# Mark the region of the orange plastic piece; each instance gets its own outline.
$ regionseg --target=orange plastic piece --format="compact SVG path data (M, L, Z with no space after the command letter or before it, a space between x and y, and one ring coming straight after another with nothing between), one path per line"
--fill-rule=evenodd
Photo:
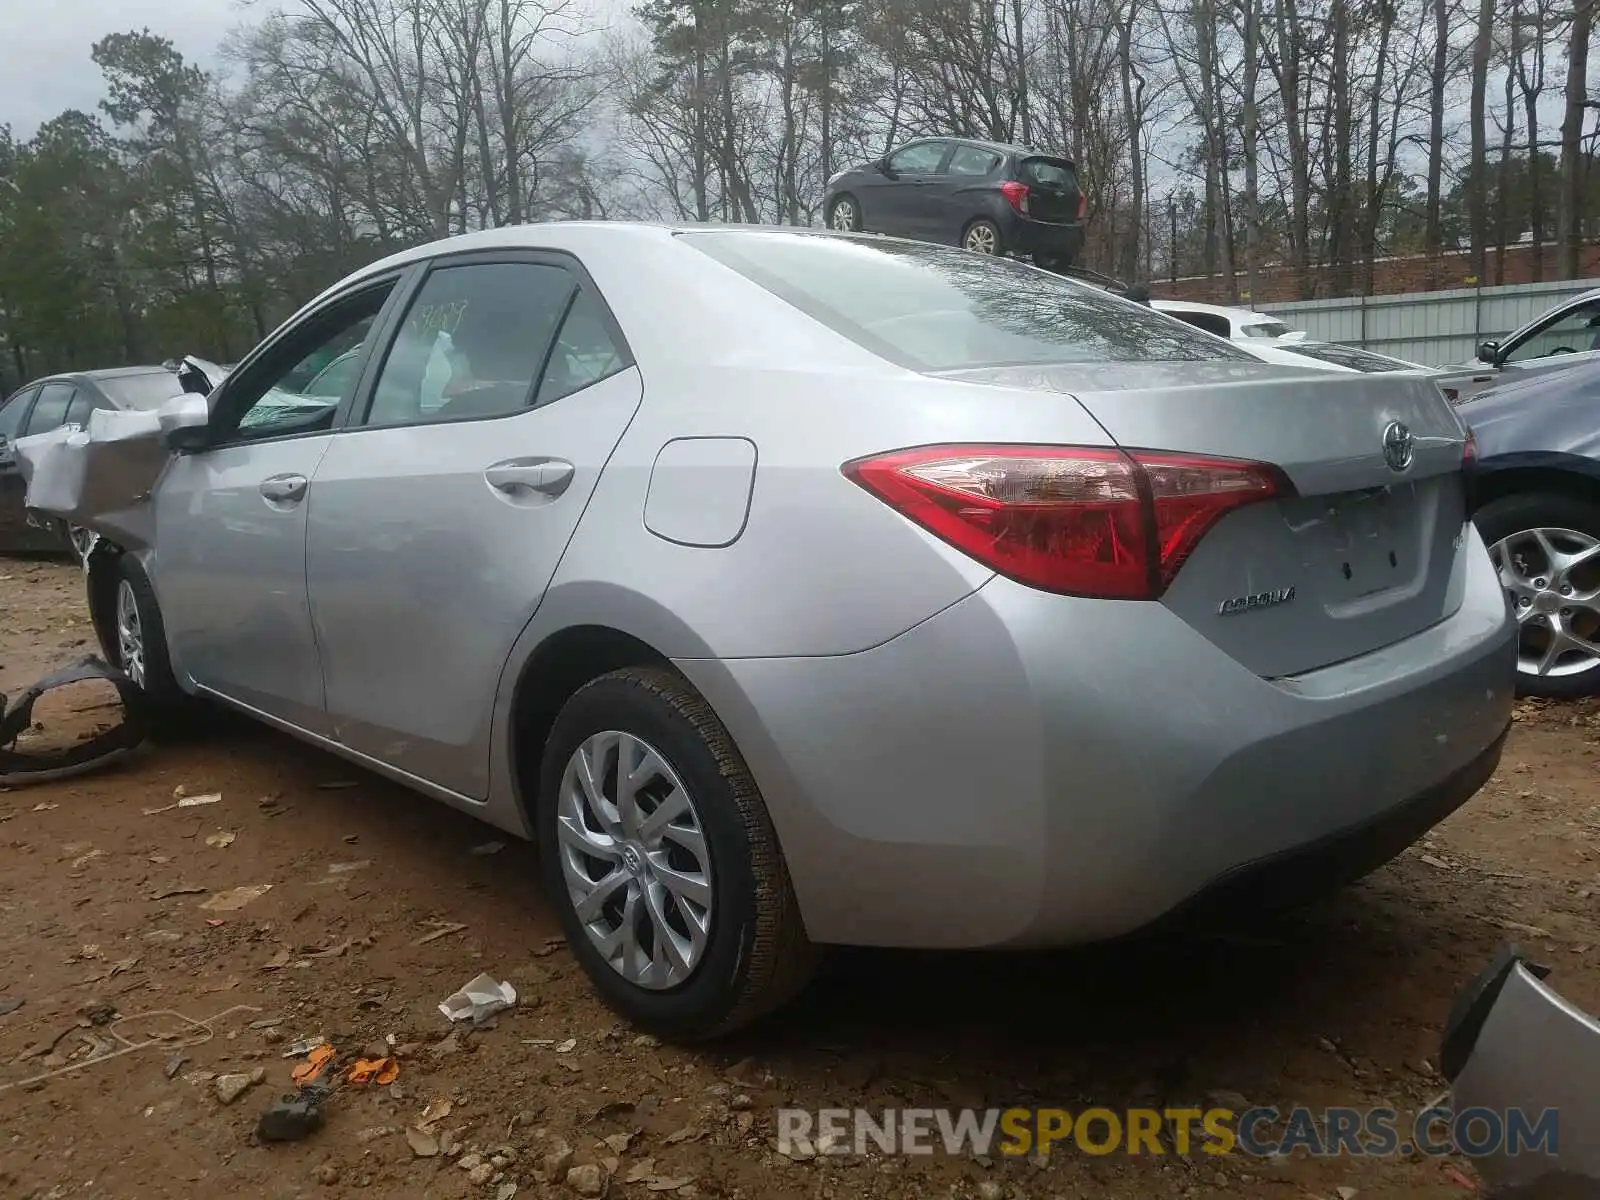
M391 1056L380 1059L361 1059L352 1064L345 1073L345 1081L352 1085L363 1085L369 1083L375 1083L381 1086L391 1083L398 1077L400 1070L399 1061Z
M335 1057L335 1048L328 1044L322 1044L311 1050L304 1061L293 1068L292 1077L294 1084L298 1087L304 1087L316 1082Z

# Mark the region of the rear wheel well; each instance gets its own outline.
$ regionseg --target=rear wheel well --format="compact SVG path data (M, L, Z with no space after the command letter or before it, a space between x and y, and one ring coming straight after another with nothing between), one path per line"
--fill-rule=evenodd
M1546 467L1521 467L1486 473L1474 481L1472 499L1474 511L1491 503L1513 495L1536 493L1560 495L1600 505L1600 480L1578 472Z
M667 658L642 640L608 626L576 626L558 632L541 643L521 670L513 697L510 752L519 801L530 829L533 824L533 809L538 790L543 750L556 718L570 697L594 678L628 667L656 666L671 667Z
M119 577L118 564L123 551L111 543L103 541L97 543L89 557L86 586L89 614L105 659L109 663L116 665L115 603Z

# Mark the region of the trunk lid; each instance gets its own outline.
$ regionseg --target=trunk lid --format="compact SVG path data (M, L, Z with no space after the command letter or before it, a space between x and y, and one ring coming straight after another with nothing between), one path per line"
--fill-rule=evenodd
M1029 187L1028 215L1037 220L1055 223L1071 223L1078 220L1081 190L1075 166L1069 160L1039 155L1024 157L1018 164L1018 179Z
M1360 656L1419 632L1451 615L1460 604L1467 539L1462 464L1465 430L1436 386L1424 378L1390 375L1332 375L1233 362L1081 365L1044 368L992 368L957 373L960 378L1071 394L1120 446L1262 461L1282 469L1298 494L1242 508L1220 519L1183 565L1160 602L1245 667L1265 677L1291 676ZM1411 461L1397 471L1385 455L1386 431L1397 423L1410 432Z

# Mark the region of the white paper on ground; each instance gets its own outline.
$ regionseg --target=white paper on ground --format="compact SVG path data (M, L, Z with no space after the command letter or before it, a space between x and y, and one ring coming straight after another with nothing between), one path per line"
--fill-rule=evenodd
M516 1004L517 994L510 982L497 981L487 974L480 974L440 1004L438 1010L452 1022L468 1020L479 1022L496 1013L507 1010Z

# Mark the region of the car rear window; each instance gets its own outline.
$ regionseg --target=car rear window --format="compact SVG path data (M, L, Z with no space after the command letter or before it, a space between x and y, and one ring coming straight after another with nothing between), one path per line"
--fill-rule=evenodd
M744 231L694 231L679 234L682 240L868 350L912 370L935 372L1001 366L1099 362L1253 360L1250 356L1140 305L1036 268L959 249L885 239Z
M1348 346L1329 343L1304 343L1280 344L1280 348L1317 360L1367 373L1373 373L1412 369L1411 364Z
M182 394L182 388L175 373L163 370L99 378L95 383L119 406L129 409L150 409L158 407L166 401Z
M1077 190L1078 182L1075 170L1072 164L1064 160L1041 157L1030 157L1019 163L1019 171L1023 181L1045 189L1064 190Z
M1290 328L1286 323L1275 321L1264 321L1241 326L1241 335L1247 337L1275 338L1291 332Z

